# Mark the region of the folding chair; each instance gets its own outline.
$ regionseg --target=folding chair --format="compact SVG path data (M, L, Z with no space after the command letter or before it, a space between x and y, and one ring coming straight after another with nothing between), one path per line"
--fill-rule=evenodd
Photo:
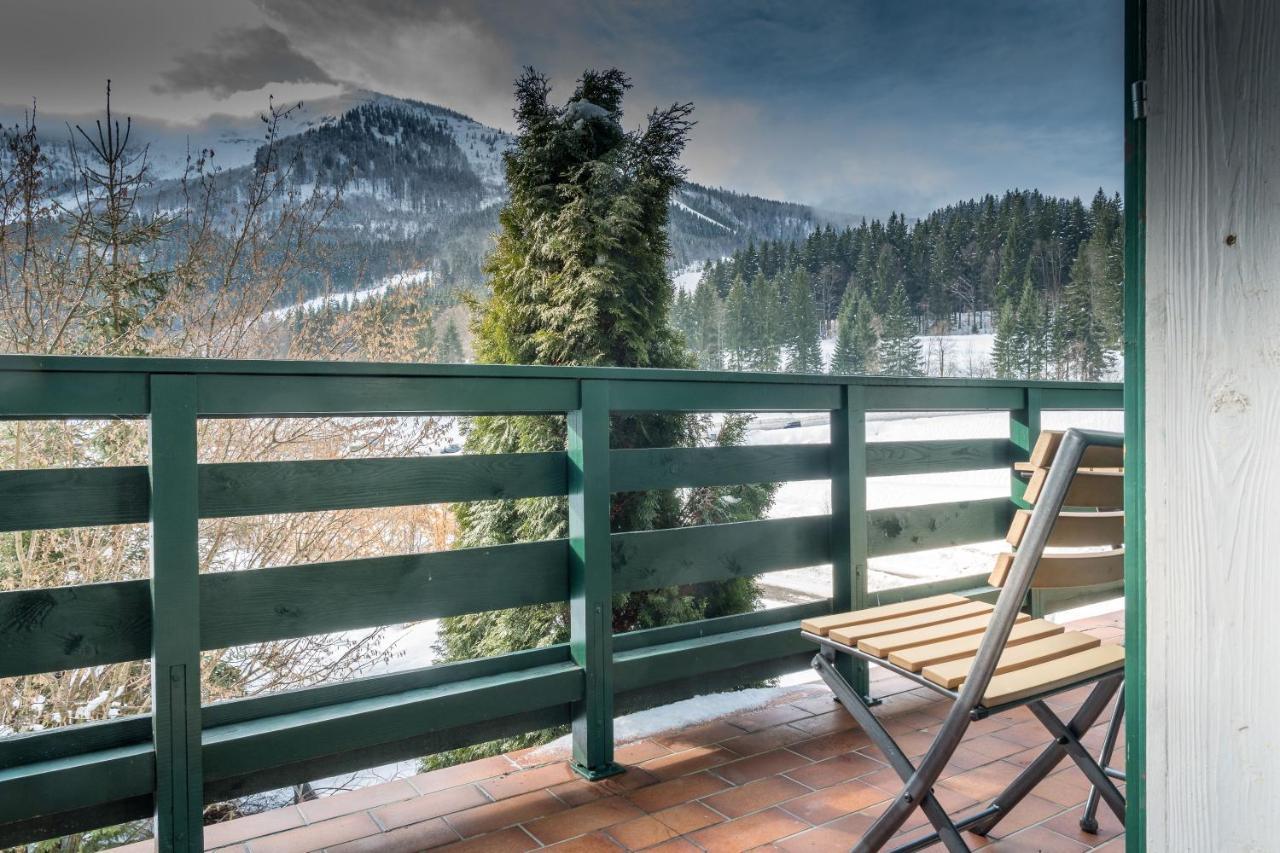
M989 583L1002 589L994 605L949 594L805 620L801 634L821 647L812 665L904 781L903 790L866 832L854 851L880 851L917 807L923 811L936 832L895 849L895 853L917 850L942 842L949 851L969 851L959 831L987 834L1066 757L1073 759L1093 786L1086 818L1092 820L1099 796L1124 824L1124 798L1112 780L1119 772L1103 768L1080 742L1123 684L1124 648L1100 643L1097 639L1024 614L1020 609L1032 589L1106 583L1123 577L1123 512L1063 512L1063 506L1108 509L1122 506L1123 437L1119 434L1074 430L1044 434L1033 451L1026 499L1035 509L1017 511L1008 537L1016 553L999 557ZM1052 742L988 807L953 821L931 791L972 721L1025 705L1051 735ZM954 702L934 741L918 765L914 765L873 714L867 701L838 671L835 660L842 654L885 667L948 698ZM1059 718L1044 701L1051 696L1092 684L1093 689L1068 722ZM1118 706L1103 747L1102 765L1109 761L1123 708ZM1108 550L1045 554L1045 546L1107 546Z

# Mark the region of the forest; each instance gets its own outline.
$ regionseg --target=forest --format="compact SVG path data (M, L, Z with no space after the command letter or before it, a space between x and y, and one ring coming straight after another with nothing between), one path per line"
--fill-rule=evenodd
M822 371L821 338L834 337L834 353L827 368L838 373L924 374L922 335L995 333L989 373L1008 378L1098 380L1113 367L1122 336L1123 238L1121 201L1099 190L1087 206L1078 198L1057 198L1034 191L1014 190L945 207L914 223L898 213L840 230L824 226L801 240L762 241L705 266L695 289L676 293L672 317L701 369L810 372Z

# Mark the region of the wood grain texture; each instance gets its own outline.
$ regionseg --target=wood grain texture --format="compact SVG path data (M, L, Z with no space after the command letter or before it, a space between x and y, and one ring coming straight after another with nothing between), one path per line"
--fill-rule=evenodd
M1274 720L1280 719L1280 682L1264 672L1280 642L1275 496L1280 488L1280 446L1273 431L1280 420L1280 350L1275 333L1280 297L1280 4L1250 0L1149 0L1146 321L1147 763L1147 848L1165 851L1273 849L1280 834L1280 778Z
M613 534L611 541L615 592L662 588L683 584L752 576L765 572L823 564L830 559L830 516L823 515Z
M147 580L134 580L67 587L21 590L0 593L0 678L84 667L147 658L150 653L150 588Z
M1012 449L1008 441L1001 439L959 439L906 442L871 442L866 445L867 476L879 476L962 471L1005 467L1012 459Z
M877 557L1000 539L1005 534L1014 508L1008 499L1001 498L988 499L875 510L867 512L867 535L869 556Z
M826 445L791 444L726 447L687 448L619 449L610 451L610 489L615 492L702 486L714 486L827 479L830 472L830 448Z
M564 539L535 542L242 571L207 574L201 577L201 646L206 649L217 648L550 602L568 600L567 543Z
M233 463L201 465L200 472L200 517L211 518L502 499L564 494L566 489L566 460L564 452L458 455L428 457Z

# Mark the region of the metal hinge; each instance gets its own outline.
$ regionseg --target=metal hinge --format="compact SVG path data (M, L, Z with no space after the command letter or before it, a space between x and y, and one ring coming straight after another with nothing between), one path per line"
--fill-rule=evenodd
M1139 120L1147 118L1147 84L1145 80L1137 80L1132 83L1131 90L1131 96L1132 116L1134 120Z

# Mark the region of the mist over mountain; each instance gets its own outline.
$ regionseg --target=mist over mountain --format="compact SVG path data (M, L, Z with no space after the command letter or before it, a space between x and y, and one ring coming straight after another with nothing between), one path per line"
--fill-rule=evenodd
M435 281L476 288L482 281L481 267L498 227L497 214L507 197L502 156L512 142L511 135L444 107L355 90L345 95L288 108L277 126L277 162L290 168L299 191L342 188L342 205L326 226L322 243L325 274L308 280L300 299L322 291L353 291L387 276L411 270L430 270ZM669 229L672 270L720 258L761 240L801 240L822 224L845 221L841 214L821 214L808 207L690 183L680 189L671 203ZM147 145L148 170L153 182L142 198L157 210L169 208L184 190L182 178L203 155L207 171L231 187L244 184L266 156L265 124L260 117L214 116L196 125L175 125L144 119L131 122L135 143ZM95 116L40 116L39 124L53 182L72 176L70 137L77 136L76 124L93 134ZM0 109L7 125L21 116L20 108Z

